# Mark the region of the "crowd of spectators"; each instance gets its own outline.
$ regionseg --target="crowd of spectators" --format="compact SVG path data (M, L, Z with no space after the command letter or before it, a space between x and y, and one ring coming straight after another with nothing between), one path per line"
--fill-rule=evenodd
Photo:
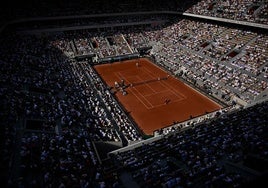
M181 20L160 30L153 31L154 41L153 54L156 58L156 62L164 62L173 73L178 73L181 69L184 73L183 76L192 82L197 83L202 87L210 88L212 94L218 95L219 98L225 98L230 99L233 95L237 96L247 102L251 101L260 94L267 88L267 74L265 69L267 58L267 36L250 31L230 28L213 24L206 23L188 20ZM146 40L146 34L141 33L145 38Z
M129 142L141 139L141 135L135 128L107 91L104 84L96 76L91 69L87 69L87 64L80 64L66 56L71 49L68 40L63 40L62 35L50 37L18 35L14 34L1 38L1 42L6 43L5 47L1 46L1 100L3 107L1 114L4 126L1 130L5 143L1 149L6 156L1 160L6 162L5 176L10 176L8 170L12 170L11 166L16 165L13 161L19 161L19 167L12 176L8 177L10 185L17 182L21 186L37 186L44 183L48 186L70 186L79 184L86 187L98 186L103 188L105 183L99 176L101 172L94 147L92 145L92 141L106 141L121 142L124 137ZM14 150L16 144L20 152L17 156ZM90 79L95 80L95 89L93 83ZM18 134L23 139L17 140ZM118 130L115 125L120 126ZM87 70L90 74L85 74ZM98 95L99 90L102 94ZM112 117L110 113L114 113Z
M119 128L119 129L125 136L128 142L141 140L142 139L141 135L137 129L132 123L125 113L121 108L117 102L113 97L110 90L109 89L106 85L99 77L99 76L94 70L92 67L88 66L88 63L85 63L83 67L86 73L86 74L91 76L95 86L97 90L101 93L101 97L104 102L104 103L108 110L111 115L116 122L116 124Z
M76 31L68 32L67 36L71 36L75 39L70 42L70 46L74 46L74 53L81 54L95 54L100 58L119 55L130 54L143 47L153 46L152 53L155 57L157 63L167 65L167 69L176 74L180 73L182 77L200 87L205 89L209 93L226 102L232 102L232 98L236 96L248 103L255 99L259 95L267 88L267 70L266 68L267 54L266 50L267 36L263 34L247 30L229 28L225 26L183 19L168 25L144 26L130 27L122 29L116 29L105 31L95 31L89 30L78 32Z
M196 14L215 17L224 18L235 20L237 20L267 24L267 16L268 16L267 12L268 8L267 1L265 0L253 0L255 1L249 0L240 0L242 1L232 0L221 1L219 0L202 0L197 3L188 9L186 12Z
M76 55L84 55L93 54L91 55L97 54L99 58L129 54L133 53L132 49L128 46L127 42L124 37L120 34L113 33L112 36L109 36L109 32L97 33L100 35L95 36L91 34L97 34L91 32L87 30L79 32L66 34L68 37L73 36L73 40L70 41L70 45L73 46L73 53Z
M165 136L164 138L149 144L145 144L137 148L122 152L118 151L110 155L111 159L121 172L127 172L138 185L142 187L164 187L168 188L175 187L238 187L250 185L254 185L251 181L259 177L251 171L259 172L261 174L267 170L267 144L265 138L267 129L266 125L268 121L266 111L268 106L266 102L243 110L229 114L224 114L215 119L204 122L186 130ZM255 186L261 183L255 182Z
M257 96L267 89L268 80L267 55L267 35L245 30L196 21L181 19L174 23L165 25L146 26L114 28L110 30L91 30L64 32L53 35L35 36L21 35L10 33L0 38L1 43L6 45L0 46L1 82L0 94L3 111L1 113L2 121L1 132L4 144L0 147L4 156L0 159L6 164L2 167L11 185L17 183L21 186L36 186L40 185L66 187L72 186L89 187L95 186L102 187L113 184L115 188L118 180L106 179L103 170L103 166L99 163L94 141L104 141L121 142L125 139L129 143L142 140L142 136L140 132L113 97L106 85L102 81L88 62L78 62L72 58L76 55L96 54L98 58L102 58L133 53L140 47L153 46L152 54L160 65L165 65L168 70L204 89L225 101L230 101L234 95L250 103ZM242 174L232 173L218 164L223 160L234 162L244 160L245 164L252 162L242 159L241 150L246 154L254 152L261 157L266 157L266 150L261 135L266 119L258 118L257 112L261 118L267 107L266 103L229 116L223 116L219 119L183 133L170 136L156 143L131 151L117 155L116 158L129 170L134 171L133 177L143 185L155 184L171 187L175 184L187 186L198 182L197 177L201 176L208 186L223 183L240 185L245 180ZM239 118L243 119L240 127L236 127ZM204 146L202 151L197 147L207 143L208 148ZM31 120L39 122L39 124L30 125ZM245 132L242 136L236 136L241 130ZM11 174L7 171L15 169L16 174ZM11 148L18 148L19 156L15 152ZM14 162L18 161L20 165L16 168ZM257 122L256 126L250 126L252 122ZM253 144L258 143L257 147L253 149ZM174 162L185 165L173 165ZM156 160L159 155L164 158ZM160 152L168 150L168 154ZM175 148L177 153L172 152ZM208 143L213 144L211 148Z
M37 187L41 186L48 187L104 187L105 182L99 177L100 171L95 153L86 131L80 131L66 130L60 135L38 134L32 133L23 135L21 143L20 157L21 164L19 170L20 174L18 178L18 186Z

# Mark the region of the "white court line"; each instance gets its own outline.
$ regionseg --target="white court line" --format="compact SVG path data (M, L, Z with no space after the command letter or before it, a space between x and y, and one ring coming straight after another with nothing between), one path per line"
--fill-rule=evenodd
M153 89L149 84L150 83L144 83L146 84L142 84L144 85L150 89L151 89L153 93L151 94L149 94L149 96L153 94L157 94L158 92ZM145 97L147 97L147 95L145 95L141 94L135 87L135 90L141 95L142 95L145 100L147 100L147 102L151 104L153 106ZM142 69L139 69L144 73L149 76L153 79L154 77L147 73ZM116 72L119 74L123 77L122 73L120 72ZM135 76L138 78L142 81L144 81L139 77L141 76Z
M152 106L148 108L147 106L147 109L151 109L157 107L158 107L166 105L165 103L154 105L149 101L145 98L151 95L159 94L165 92L172 91L173 93L177 98L177 100L172 100L172 103L178 102L185 99L185 97L182 97L177 95L170 89L164 86L162 87L166 88L166 90L158 92L154 92L154 93L148 95L144 95L140 93L139 90L137 90L134 86L133 89L138 93L139 93L140 97L141 95L143 99L144 97L144 101L145 100ZM136 77L138 78L142 80L140 77ZM137 97L136 94L135 96Z
M189 84L183 83L185 86L189 88L195 92L196 92L204 97L209 100L213 103L216 104L216 105L221 107L222 109L222 106L216 102L205 95L197 90L188 85ZM187 97L182 94L181 95L185 98L183 99L187 99ZM149 71L145 66L144 69L145 69L149 72L152 72L150 71ZM168 86L172 91L172 87L171 89L170 87L167 83L166 86ZM152 64L155 66L157 65Z
M145 83L145 85L151 89L154 93L158 92L154 90L149 84L150 83ZM151 76L152 79L154 79L154 77L150 75L148 76ZM142 68L141 70L145 73L145 72ZM148 74L147 73L147 75L148 75Z
M181 93L175 90L167 84L164 82L160 82L162 86L168 90L169 90L175 95L179 98L184 99L188 98ZM154 74L152 72L145 67L143 68L148 72L150 73L148 74Z
M171 102L173 103L178 102L187 98L183 95L175 92L178 92L173 90L175 89L169 87L169 85L164 83L160 81L161 85L167 90L162 90L159 92L155 91L150 85L149 87L149 83L145 83L146 87L150 88L150 91L151 89L153 93L148 95L144 95L140 93L141 92L134 87L130 87L133 89L132 92L135 97L148 109L152 109L153 108L162 106L166 105L165 103L156 105L154 105L145 97L148 97L152 95L159 94L161 93L170 91L171 92L177 97L177 100L172 100ZM144 69L141 69L143 72L152 78L154 78L152 75L154 74L145 67L142 68ZM121 72L115 72L116 76L121 79L122 78L126 79L126 81L130 84L129 80L124 77ZM151 106L149 106L142 100L145 100ZM134 76L137 78L141 80L142 82L142 79L138 76ZM136 93L137 91L137 95Z
M147 109L151 109L155 106L149 101L148 100L145 96L146 95L144 95L135 87L131 87L131 89L133 89L141 96L143 96L141 97L145 99L143 100L145 100L152 106ZM136 76L136 77L142 81L142 79L138 76Z
M188 98L181 93L175 90L169 85L166 83L162 82L161 84L166 85L164 86L168 87L168 89L172 91L175 95L183 100L183 99L187 99Z
M139 93L139 96L140 94L143 99L144 97L144 100L148 102L152 107L148 107L140 97L136 95L134 91L132 90L133 95L135 95L135 97L148 109L150 109L154 106L139 92L138 92L136 88L132 88ZM121 73L117 72L115 74L119 79L120 77L120 76L117 75L120 74L121 76ZM130 83L129 80L122 76L121 77L121 78L123 78L129 83ZM137 77L136 75L135 77Z
M149 97L156 94L159 94L170 91L171 90L166 89L168 90L163 90L159 92L152 93L150 94L144 95L145 97Z
M142 85L145 85L151 89L152 91L156 93L157 91L154 90L149 84L150 83L145 83ZM153 80L154 78L154 77L144 71L143 68L141 70L140 68L138 69L147 75L145 76L150 76ZM139 75L138 78L142 81L143 81ZM120 74L121 74L121 73L120 72ZM137 75L136 74L136 76L137 76Z
M151 89L152 91L156 93L157 91L154 90L149 84L150 83L145 83L142 85L145 85ZM126 79L122 74L122 71L117 72L115 73ZM142 73L145 73L147 75L149 74L145 72L144 71L145 70L141 69L140 70L144 72ZM138 78L142 81L143 81L139 75ZM155 78L150 75L149 76L153 79ZM133 75L136 77L137 77L137 75ZM123 72L124 74L124 71Z
M131 91L133 95L136 95L135 96L148 110L153 108L153 105L145 98L144 97L144 96L139 93L139 95L141 95L144 99L145 100L152 106L150 107L149 108L139 96L137 96L137 94L134 94L136 93L132 90L129 91ZM135 91L138 91L134 88L132 88L136 90Z
M153 92L154 93L158 92L156 91L147 83L145 83L146 86L150 88Z

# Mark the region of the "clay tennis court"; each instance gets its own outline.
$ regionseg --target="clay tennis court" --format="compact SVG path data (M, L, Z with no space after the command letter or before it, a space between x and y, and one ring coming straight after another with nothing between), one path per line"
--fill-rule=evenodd
M151 135L155 130L166 127L176 122L181 122L190 119L190 117L196 117L220 109L220 105L198 92L166 72L148 60L148 59L143 58L141 59L129 60L125 61L99 65L94 66L95 69L108 86L112 87L118 100L129 113L141 130L147 135ZM127 94L123 94L122 90L115 88L115 82L122 83L122 79L124 83L124 90Z

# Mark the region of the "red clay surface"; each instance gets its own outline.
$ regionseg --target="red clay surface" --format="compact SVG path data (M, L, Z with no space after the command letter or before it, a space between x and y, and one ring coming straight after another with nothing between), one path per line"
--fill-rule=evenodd
M148 60L149 59L141 58L143 59L138 59L108 64L96 65L95 69L106 83L109 86L114 88L116 82L120 83L121 79L124 79L125 85L132 84L134 85L126 88L127 95L123 95L119 90L115 94L118 100L126 109L144 133L150 135L156 130L171 125L175 122L181 122L190 119L190 116L195 117L220 109L222 106L206 97L166 72ZM166 104L165 100L169 100L170 101ZM139 66L135 65L138 61ZM149 81L146 83L142 83L145 81Z

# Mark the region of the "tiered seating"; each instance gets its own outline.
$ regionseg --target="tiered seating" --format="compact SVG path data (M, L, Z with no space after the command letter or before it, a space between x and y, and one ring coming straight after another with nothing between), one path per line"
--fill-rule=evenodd
M8 43L11 48L1 48L1 76L5 82L1 88L1 93L6 101L3 105L5 121L15 124L3 130L5 137L11 135L10 139L6 140L6 144L4 148L6 156L14 157L9 160L5 159L12 166L15 161L19 161L13 165L19 165L13 172L11 177L7 177L11 184L25 186L38 186L44 183L48 186L71 186L81 181L85 184L92 186L104 184L103 179L95 179L95 175L102 173L97 160L96 151L92 145L92 141L105 141L122 142L111 120L111 116L107 114L107 109L101 99L96 97L96 92L88 79L85 75L84 69L77 64L69 59L64 53L70 50L67 42L61 39L48 38L29 36L22 36L10 35L9 37L0 39L4 43ZM5 147L17 148L17 152L21 151L20 156L12 151ZM15 133L16 145L10 140ZM8 52L11 49L17 51L17 54ZM48 164L53 165L53 170ZM77 155L82 156L78 160ZM72 173L66 174L67 170ZM119 117L122 115L118 112ZM89 173L88 169L92 169Z
M262 173L265 169L264 165L267 165L267 148L265 140L266 125L268 120L265 112L268 106L267 102L244 110L230 114L224 115L217 119L203 123L191 129L181 132L175 133L157 141L123 152L118 151L111 155L115 165L118 165L118 172L128 173L139 186L144 187L156 186L159 187L175 187L179 186L184 187L237 187L245 185L249 182L257 178L256 172Z
M195 5L188 9L186 12L203 15L215 17L225 18L229 19L247 21L251 22L255 22L267 24L267 11L266 14L267 8L267 1L257 0L254 1L248 0L237 1L235 0L217 1L209 0L204 0L200 1Z
M266 36L250 31L239 30L200 22L183 20L170 26L165 27L161 30L154 31L154 35L164 36L157 38L158 43L154 46L153 52L159 63L166 62L168 69L176 73L181 70L187 69L187 80L189 79L194 83L198 80L199 85L209 84L216 94L219 91L227 91L227 99L231 99L234 94L247 102L251 101L263 91L267 88L267 74L261 72L265 70L267 56L263 45L256 45L262 41L262 44L266 43ZM239 80L240 84L233 84ZM246 81L247 78L253 81ZM147 37L148 33L143 35ZM192 31L190 28L194 28Z
M99 58L132 53L138 48L153 45L152 51L157 63L164 65L168 70L225 101L231 102L232 96L237 96L249 103L257 96L267 89L268 68L267 61L267 36L255 32L240 30L203 22L181 19L169 25L143 26L105 31L90 30L79 32L57 33L53 36L36 36L18 35L11 33L7 36L1 36L0 59L1 82L0 95L3 106L1 129L1 137L4 141L1 150L4 155L1 159L4 163L3 167L5 180L9 180L10 186L29 187L35 186L62 187L72 187L79 184L83 187L103 187L118 183L111 174L107 181L103 168L98 161L98 156L93 142L121 142L125 140L130 143L142 140L142 136L112 96L106 86L88 63L73 60L74 55L81 55L95 53ZM228 116L223 116L215 121L203 123L194 129L168 136L161 140L115 156L115 165L123 166L126 171L132 173L132 177L142 186L156 186L169 187L180 186L189 187L198 185L209 186L239 186L247 182L247 178L244 174L231 169L243 167L250 168L259 173L266 169L267 147L264 139L267 121L266 113L267 102ZM243 14L251 5L256 8L253 15L266 15L263 11L267 6L262 2L255 6L244 0L239 6ZM211 10L224 2L202 2L188 11L197 11L196 6L205 7L209 5ZM163 10L162 3L153 5L154 9ZM253 16L247 16L247 20L252 22ZM119 4L119 9L130 5ZM267 20L255 18L264 24ZM183 3L182 9L186 8L187 3ZM70 12L77 12L76 6ZM228 11L219 15L227 16ZM92 6L86 3L85 9ZM103 8L101 3L95 6ZM204 10L203 15L211 11ZM105 4L105 9L111 5ZM79 13L88 13L84 10ZM234 11L233 6L230 11Z

